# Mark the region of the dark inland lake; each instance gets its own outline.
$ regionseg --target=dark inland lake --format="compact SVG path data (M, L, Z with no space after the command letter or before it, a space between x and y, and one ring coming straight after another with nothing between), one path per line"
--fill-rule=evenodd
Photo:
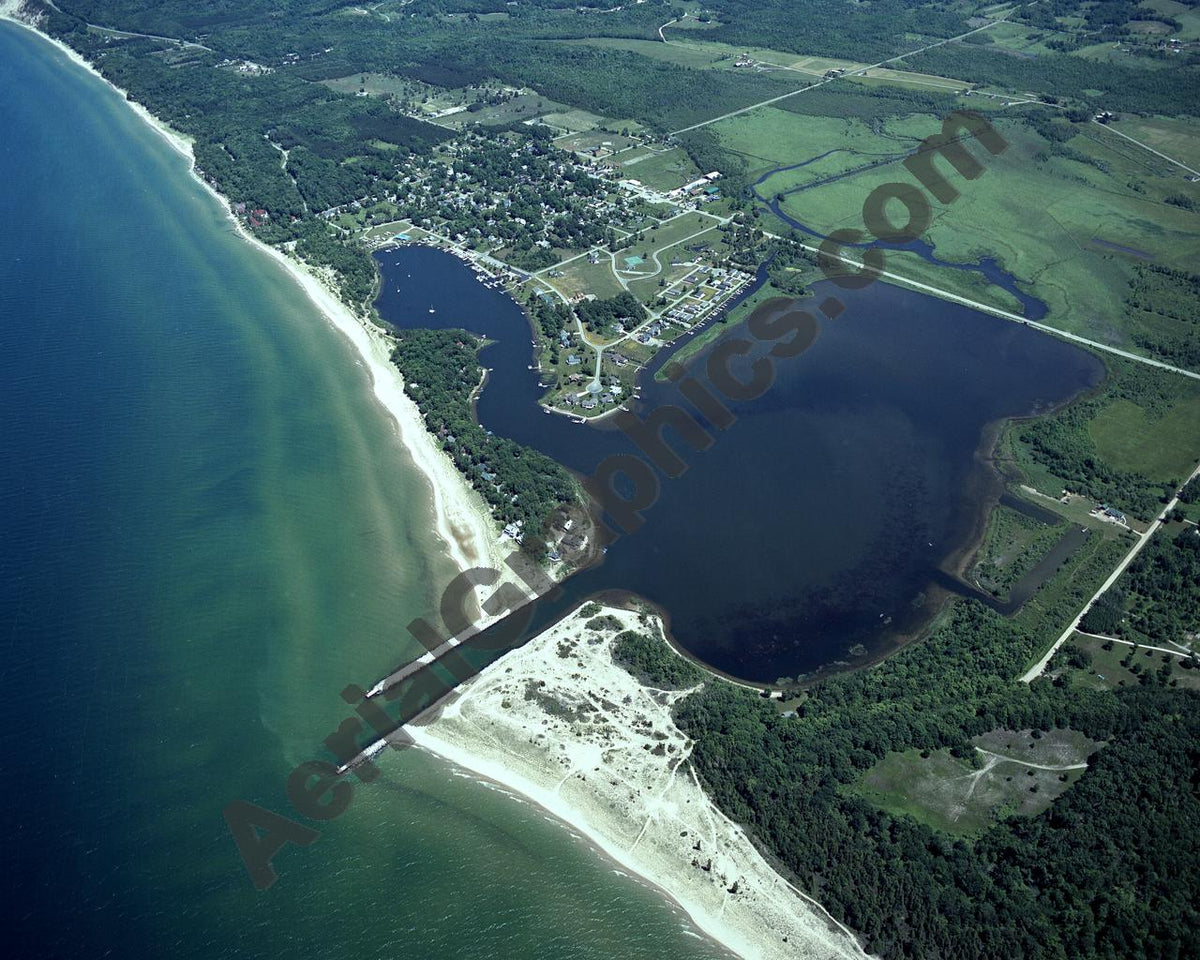
M981 520L1003 491L985 456L1000 420L1043 412L1097 385L1105 375L1102 363L1089 353L1018 324L880 282L852 292L822 283L808 309L835 294L847 308L835 321L820 317L817 340L802 356L775 360L775 379L767 393L754 401L727 404L737 420L701 452L667 433L688 468L680 478L661 477L661 496L644 513L644 526L611 544L602 562L569 578L559 599L541 604L528 631L530 636L588 596L609 590L636 593L667 613L674 642L689 654L732 677L767 683L837 664L862 665L926 626L954 580L949 574L981 530ZM480 355L490 372L476 409L480 424L496 433L537 448L583 476L613 453L640 453L625 434L610 426L585 426L542 410L528 322L512 298L477 281L469 266L445 251L411 245L377 253L383 281L377 307L397 328L462 327L494 341ZM642 374L636 412L643 417L665 403L693 410L674 383L654 381L652 374L666 359L661 353ZM710 346L686 364L701 383ZM771 346L768 342L732 368L748 380L748 362ZM716 341L750 334L739 324Z

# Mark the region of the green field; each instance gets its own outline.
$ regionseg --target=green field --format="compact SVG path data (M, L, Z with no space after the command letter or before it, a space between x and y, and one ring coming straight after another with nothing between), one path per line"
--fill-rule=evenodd
M1108 379L1094 394L1048 416L1012 424L1003 437L996 457L1013 465L1038 491L1055 498L1066 488L1091 500L1113 503L1132 517L1147 521L1160 512L1165 483L1185 479L1200 456L1196 410L1200 409L1200 382L1114 357L1106 357ZM1053 502L1043 505L1059 510Z
M580 153L597 150L601 158L634 145L638 142L634 138L615 133L611 133L598 130L589 130L570 134L556 140L554 145L560 149Z
M1119 145L1094 124L1069 143L1080 158L1048 155L1047 142L1023 124L1001 121L997 125L1011 146L998 157L984 156L985 172L975 181L957 180L961 195L950 205L934 204L934 221L927 235L943 259L966 263L993 256L1051 308L1046 323L1127 348L1132 345L1123 307L1134 260L1149 256L1158 264L1186 270L1200 259L1200 226L1194 213L1162 202L1170 194L1200 195L1200 190L1165 169L1166 165L1131 144ZM862 228L861 204L876 186L898 179L912 180L899 163L849 176L787 196L783 209L791 216L825 234L839 227ZM1098 240L1139 251L1141 258L1095 244Z
M1126 399L1118 399L1097 415L1089 424L1089 433L1097 450L1104 459L1118 469L1141 472L1153 480L1183 480L1194 468L1200 453L1200 396L1193 396L1176 404L1160 416L1154 417L1144 408Z
M699 45L674 42L666 44L658 41L599 37L580 40L560 41L565 45L577 44L632 52L656 60L690 68L706 68L719 65L731 67L736 54L727 51L710 49L713 44Z
M921 139L937 129L933 116L887 121L877 133L860 119L801 115L775 107L765 107L712 125L723 148L744 158L749 176L753 179L774 168L808 161L830 151L838 151L825 159L796 170L774 175L759 188L764 196L834 173L842 172L886 155L901 155L912 150Z
M1017 23L1007 22L992 27L985 35L993 40L991 46L1024 54L1051 55L1052 51L1045 45L1046 41L1060 35Z
M1146 0L1138 6L1142 8L1166 15L1182 23L1182 29L1177 32L1173 32L1171 36L1184 40L1191 40L1200 39L1200 12L1194 6L1190 7L1175 0Z
M609 257L605 251L597 264L589 263L587 257L582 257L562 267L562 276L554 278L545 277L545 283L550 284L568 298L586 294L593 294L601 298L611 297L623 292L623 287L613 274Z
M656 228L642 230L642 237L631 246L616 253L617 269L627 281L640 281L636 294L643 298L650 296L657 287L658 280L671 270L670 263L671 258L684 260L693 258L687 247L700 242L714 247L721 239L717 223L711 218L696 212L689 212L668 221ZM630 267L624 264L625 257L640 257L644 262ZM646 283L651 283L655 286L647 290Z
M675 148L662 151L631 151L630 155L621 157L621 176L637 180L654 190L665 192L675 189L699 178L701 173L684 150Z
M532 92L523 92L500 104L486 106L481 110L459 112L439 119L440 123L457 129L461 129L476 123L486 126L501 126L538 117L550 113L558 114L569 110L569 107Z
M546 124L574 133L579 133L594 130L606 124L605 118L581 109L574 109L565 111L546 114L542 119Z
M1196 169L1200 169L1200 128L1196 123L1174 118L1156 117L1123 117L1110 125L1115 129L1130 136L1171 157Z

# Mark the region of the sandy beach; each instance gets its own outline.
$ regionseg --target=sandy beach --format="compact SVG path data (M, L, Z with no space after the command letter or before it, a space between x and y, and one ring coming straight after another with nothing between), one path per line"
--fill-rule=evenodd
M76 51L36 29L23 12L22 0L0 0L0 17L30 29L64 53L72 61L114 89L133 111L187 161L192 176L223 206L231 224L241 238L275 260L288 271L311 302L352 344L370 375L375 396L396 424L399 439L430 486L436 530L458 570L484 566L508 572L502 561L516 545L504 542L483 498L470 487L424 425L419 409L404 392L404 380L390 358L392 340L366 317L358 316L340 299L326 279L302 263L251 236L234 214L228 201L196 173L191 140L165 124L104 77Z
M634 629L662 637L661 623L656 616L603 607L600 614L620 621L620 629L590 629L580 610L469 681L435 719L407 727L418 746L526 797L568 824L629 872L649 880L682 907L700 930L742 957L767 960L866 957L851 934L774 871L743 832L710 802L687 762L692 745L671 719L671 707L688 691L663 691L645 687L611 659L611 644L622 629Z
M578 611L470 681L436 719L409 728L417 745L465 769L520 793L587 837L599 850L673 899L705 934L745 958L845 958L866 956L850 933L772 870L745 834L710 803L686 760L692 746L671 720L671 705L687 693L645 688L610 658L617 629L589 630ZM74 50L40 32L23 12L21 0L0 0L0 17L37 32L74 62L116 90L137 115L184 158L193 177L220 203L241 239L278 261L314 305L351 343L371 377L374 396L396 424L398 438L430 485L434 524L458 570L483 566L509 572L503 561L516 546L502 538L483 498L472 489L424 426L419 410L405 394L403 378L390 360L391 337L343 303L324 276L249 235L225 199L196 173L191 142L110 83ZM624 610L605 609L622 627L663 634L658 618ZM547 713L548 703L565 706Z

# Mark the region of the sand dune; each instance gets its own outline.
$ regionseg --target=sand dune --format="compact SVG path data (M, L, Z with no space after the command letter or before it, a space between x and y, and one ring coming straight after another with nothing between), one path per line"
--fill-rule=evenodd
M772 869L741 830L710 803L688 762L692 744L671 720L671 706L688 692L657 690L643 686L612 660L611 648L618 629L592 630L578 611L521 648L505 656L467 684L435 720L409 729L417 745L529 798L575 828L626 869L654 883L682 907L697 926L720 943L746 958L845 958L866 956L852 935ZM662 635L658 618L606 607L622 626Z

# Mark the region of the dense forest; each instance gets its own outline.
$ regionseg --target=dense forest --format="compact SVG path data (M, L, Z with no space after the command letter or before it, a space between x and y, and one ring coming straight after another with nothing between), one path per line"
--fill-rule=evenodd
M1200 633L1200 536L1190 524L1181 531L1160 530L1129 566L1119 579L1089 610L1081 624L1085 631L1161 645L1189 643L1189 637Z
M1195 64L1185 59L1148 69L1072 56L1019 57L973 45L949 44L906 59L905 63L913 70L998 85L1006 89L1032 92L1081 101L1108 110L1200 116L1200 73Z
M1200 918L1191 898L1200 880L1200 848L1193 825L1200 811L1194 784L1200 758L1200 700L1194 692L1165 687L1151 674L1141 686L1114 692L1069 689L1063 680L1013 681L1028 660L1072 612L1067 604L1039 623L1011 621L964 600L929 638L868 671L819 682L790 717L750 691L712 682L677 707L677 721L696 742L692 762L716 801L732 818L747 825L810 894L864 937L868 951L885 958L1163 958L1195 955L1192 937ZM1066 726L1106 743L1079 782L1038 817L1001 819L974 841L943 834L907 817L888 815L848 789L863 773L891 751L946 749L968 757L971 737L997 728L1046 730Z
M626 669L643 684L662 689L683 689L696 685L706 676L697 666L672 651L663 640L631 630L620 634L613 643L612 655L615 662Z
M1133 336L1135 343L1169 362L1190 369L1200 368L1200 275L1155 264L1137 264L1129 283L1129 292L1125 302L1131 317L1141 321Z
M557 506L574 502L578 497L575 481L560 464L536 451L495 435L481 427L474 418L472 397L484 374L476 355L482 344L473 335L461 330L406 330L393 351L393 361L405 377L405 392L418 404L428 429L436 435L457 466L490 505L494 514L502 523L519 523L525 531L541 532ZM536 544L525 544L525 549L536 556L541 554Z

